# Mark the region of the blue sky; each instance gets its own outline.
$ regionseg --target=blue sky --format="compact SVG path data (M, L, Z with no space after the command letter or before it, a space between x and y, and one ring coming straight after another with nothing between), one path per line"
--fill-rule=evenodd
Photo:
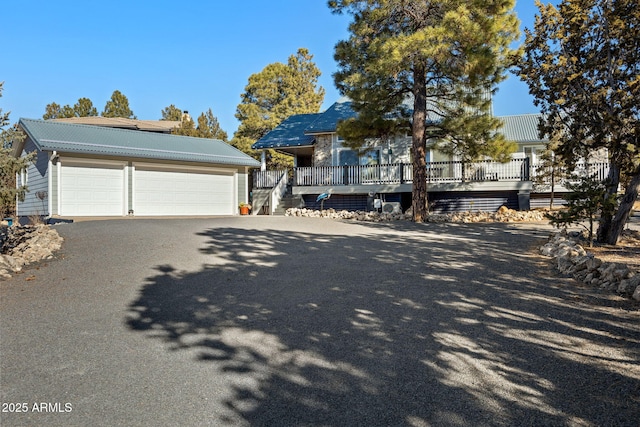
M0 107L5 112L10 111L12 123L21 118L41 118L48 103L73 104L81 97L89 97L100 113L114 90L119 90L129 99L130 107L139 119L157 120L166 106L173 104L195 116L211 108L230 138L238 125L234 114L250 75L259 72L271 62L284 62L301 47L308 48L322 74L319 82L326 90L323 110L341 97L333 83L332 75L336 70L333 52L336 42L347 37L349 16L332 15L324 0L247 0L236 2L217 0L152 1L148 0L112 0L108 2L59 0L9 0L1 6L0 39L3 45L0 80L5 82ZM511 74L494 99L494 113L504 115L537 112L525 84ZM536 9L533 0L519 0L515 7L523 26L531 27Z

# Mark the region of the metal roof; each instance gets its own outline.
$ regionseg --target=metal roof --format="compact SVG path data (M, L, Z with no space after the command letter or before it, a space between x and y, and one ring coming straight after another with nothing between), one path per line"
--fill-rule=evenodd
M314 136L305 134L305 129L319 117L321 113L316 114L303 114L293 115L283 121L283 122L252 145L252 149L278 148L291 147L311 146L316 141Z
M210 163L243 166L260 166L259 162L239 150L220 140L208 139L106 127L27 119L20 119L19 124L40 150L84 154L123 157Z
M351 107L351 102L347 101L339 102L341 101L335 103L324 112L319 114L317 118L305 129L305 133L310 134L316 134L334 132L336 131L337 125L340 121L356 116L355 112Z
M543 115L540 114L524 114L518 115L502 116L498 117L502 120L504 124L501 130L507 140L523 143L528 142L542 142L543 140L539 137L538 130L538 124Z
M285 120L277 127L252 145L252 149L278 148L302 146L311 146L315 141L314 135L324 133L335 133L339 122L357 115L351 106L351 102L342 100L335 103L323 113L294 115ZM541 114L521 114L523 115L498 116L504 122L501 131L508 140L520 143L534 142L538 143L544 141L538 137L538 124ZM433 112L427 119L428 123L435 123L442 118Z

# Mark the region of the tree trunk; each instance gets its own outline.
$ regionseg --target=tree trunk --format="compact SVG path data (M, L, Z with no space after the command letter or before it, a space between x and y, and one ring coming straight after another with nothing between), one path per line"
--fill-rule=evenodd
M603 210L600 218L596 240L600 243L607 243L612 240L612 224L614 212L610 210ZM613 195L617 194L620 180L620 167L613 161L611 161L609 173L603 202ZM619 235L613 239L617 242Z
M555 173L556 169L555 165L552 165L551 170L551 178L550 199L550 211L554 210L553 209L554 200L555 184Z
M628 220L631 211L640 191L640 169L637 169L631 179L625 191L625 193L619 205L616 213L611 222L608 230L606 244L616 245Z
M418 62L414 67L414 81L413 85L414 105L412 130L413 177L412 194L413 221L420 223L426 219L428 213L427 200L426 157L426 72L424 64Z

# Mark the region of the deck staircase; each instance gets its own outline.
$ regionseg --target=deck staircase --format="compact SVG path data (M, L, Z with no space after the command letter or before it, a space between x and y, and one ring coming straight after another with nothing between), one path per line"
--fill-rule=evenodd
M274 188L266 188L254 189L252 195L253 215L269 215L272 210L270 204L273 203L278 206L273 211L273 215L285 215L287 209L292 208L304 207L304 200L301 196L292 194L292 185L291 181L285 183L285 181L281 181L282 183L281 192L274 193L283 195L278 200L273 197Z
M274 211L273 215L285 215L287 209L292 208L299 208L304 207L304 202L303 198L299 195L293 195L291 190L291 186L289 184L285 193L282 197L278 206Z

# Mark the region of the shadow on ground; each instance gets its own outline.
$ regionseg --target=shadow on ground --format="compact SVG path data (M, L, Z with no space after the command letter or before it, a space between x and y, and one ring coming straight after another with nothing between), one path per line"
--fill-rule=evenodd
M202 363L216 364L220 371L233 377L234 389L225 404L250 425L400 425L411 426L524 425L637 425L640 403L640 335L637 310L626 302L578 286L573 280L553 276L548 260L537 257L532 249L544 235L502 225L359 225L356 235L230 228L204 230L207 243L202 249L212 260L198 272L180 272L169 265L157 266L158 273L142 286L139 298L130 305L128 327L165 341L170 351L191 350Z

